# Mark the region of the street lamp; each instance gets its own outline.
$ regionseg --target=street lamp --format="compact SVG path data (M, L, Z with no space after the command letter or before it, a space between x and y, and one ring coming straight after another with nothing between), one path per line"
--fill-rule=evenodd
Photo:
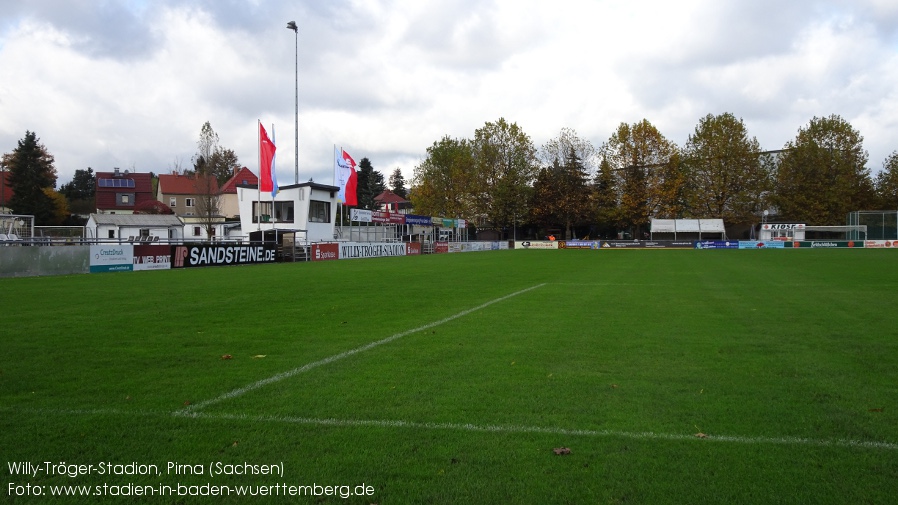
M295 33L295 183L298 184L298 106L298 27L294 20L287 23L287 28L293 30Z

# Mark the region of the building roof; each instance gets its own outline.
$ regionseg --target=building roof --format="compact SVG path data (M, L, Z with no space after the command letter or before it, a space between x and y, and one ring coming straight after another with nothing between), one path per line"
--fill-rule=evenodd
M184 224L178 216L172 215L131 214L91 214L90 218L98 225L129 226L139 226L172 227L170 226L182 227Z
M253 172L246 167L243 167L222 186L221 193L226 193L237 194L237 184L248 185L258 185L258 178Z
M374 202L382 204L397 204L410 203L405 199L389 190L385 190L378 195L374 197Z
M159 193L165 195L195 195L206 192L204 186L200 192L200 185L205 186L205 182L202 179L198 182L196 177L178 174L162 174L158 176L159 184ZM213 194L217 194L219 190L217 181L212 177L209 181L210 186L210 190Z
M96 208L102 210L132 210L135 206L144 202L155 200L152 189L152 176L148 173L140 173L116 170L113 172L96 172L96 189L95 194ZM131 193L135 194L134 201L126 205L119 205L116 195L120 193Z

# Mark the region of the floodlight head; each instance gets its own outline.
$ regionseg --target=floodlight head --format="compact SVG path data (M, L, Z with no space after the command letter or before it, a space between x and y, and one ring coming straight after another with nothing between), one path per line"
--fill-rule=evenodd
M293 30L294 32L298 32L298 28L294 20L287 23L287 28Z

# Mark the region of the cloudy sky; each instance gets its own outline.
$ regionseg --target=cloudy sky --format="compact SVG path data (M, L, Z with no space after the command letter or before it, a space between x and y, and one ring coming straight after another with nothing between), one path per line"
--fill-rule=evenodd
M258 172L256 120L276 127L279 184L294 183L295 58L298 54L299 181L333 182L333 146L344 147L357 161L366 156L387 177L398 167L408 180L429 146L444 136L469 137L486 122L504 118L519 125L539 147L568 127L599 147L621 123L652 122L668 139L682 146L703 115L729 112L740 118L765 149L779 149L813 118L838 114L863 134L874 174L898 145L898 3L894 0L627 0L130 0L0 0L0 152L11 152L27 130L34 131L55 158L60 184L70 181L75 169L110 170L114 167L158 174L191 166L202 125L209 120L223 147L235 150L241 163ZM298 36L285 25L293 19L299 27Z

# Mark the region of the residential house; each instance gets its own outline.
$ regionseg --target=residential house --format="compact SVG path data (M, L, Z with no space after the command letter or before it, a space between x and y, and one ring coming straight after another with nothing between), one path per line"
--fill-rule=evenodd
M224 217L221 206L220 190L216 179L199 176L179 174L162 174L158 176L157 200L169 206L184 223L184 236L186 240L197 240L204 241L216 237L222 237L226 235L223 231ZM210 195L216 200L218 208L213 210L211 217L203 207L202 200ZM214 222L213 237L209 237L206 231L205 224L210 219Z
M250 185L254 186L258 184L258 179L256 175L246 167L243 167L222 186L220 199L221 205L221 214L228 218L239 218L240 211L237 188L238 185Z
M374 198L374 202L378 206L378 210L394 213L407 214L411 212L412 208L412 203L389 190L385 190Z
M133 214L135 206L155 199L152 187L152 179L150 173L137 173L115 168L113 172L96 172L96 190L95 194L97 214Z
M12 212L9 206L9 203L13 196L13 192L9 182L9 172L7 171L0 170L0 214L8 213Z

